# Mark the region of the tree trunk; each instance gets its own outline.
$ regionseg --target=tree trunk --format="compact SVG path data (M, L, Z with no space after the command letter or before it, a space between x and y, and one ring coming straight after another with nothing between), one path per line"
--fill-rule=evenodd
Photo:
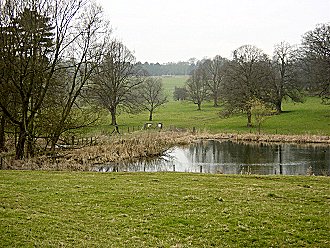
M150 110L149 113L149 121L152 121L153 117L153 110Z
M282 113L282 104L281 100L277 100L275 105L277 113L279 114Z
M218 107L219 106L218 103L218 93L215 93L214 96L214 107Z
M18 141L16 147L16 154L15 158L18 159L23 159L24 157L24 151L26 139L26 132L24 128L24 127L21 126L20 128Z
M55 151L56 145L59 139L60 135L56 133L51 137L51 151L54 155Z
M214 99L214 107L218 107L219 106L218 103L218 98L216 96Z
M115 109L111 109L110 114L111 112L111 118L112 122L111 120L111 125L116 126L117 125L116 118L116 110Z
M252 127L252 114L250 108L247 112L247 118L248 122L247 123L247 127Z
M5 122L6 122L4 114L3 113L0 117L1 118L0 121L0 152L3 151L7 151L6 147L5 146L6 139L5 138Z
M111 114L111 118L112 122L111 120L111 125L115 127L114 131L112 133L116 132L116 133L120 134L118 124L117 126L116 113L116 108L111 108L110 112Z
M34 157L35 155L35 150L33 137L31 137L29 136L27 140L27 155L30 157Z
M197 105L198 105L198 109L196 110L200 111L201 109L201 102L198 102Z

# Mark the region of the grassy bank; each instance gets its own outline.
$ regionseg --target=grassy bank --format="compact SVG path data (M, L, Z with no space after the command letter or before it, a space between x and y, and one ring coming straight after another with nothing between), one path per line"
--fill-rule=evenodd
M20 171L0 171L1 190L0 195L0 229L1 247L292 247L329 247L330 241L329 211L330 207L329 177L241 176L171 173L84 173Z

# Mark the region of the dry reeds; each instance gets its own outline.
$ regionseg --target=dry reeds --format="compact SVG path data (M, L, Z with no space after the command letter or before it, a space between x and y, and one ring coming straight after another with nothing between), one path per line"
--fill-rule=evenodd
M330 144L330 136L302 135L269 135L247 134L228 134L222 133L218 134L202 133L176 132L149 132L140 132L119 136L106 136L98 137L99 142L97 145L84 147L79 149L61 150L51 156L44 155L30 159L15 161L17 160L7 160L6 166L2 169L18 169L41 170L58 170L81 171L87 171L98 165L110 163L117 163L155 157L163 155L165 151L174 146L179 145L186 145L201 139L227 139L237 141L264 142L281 142L304 143L317 143Z
M99 137L99 144L94 146L88 146L77 149L58 151L56 155L50 156L45 155L29 159L17 161L13 159L5 169L18 169L41 170L75 170L83 171L90 170L93 166L98 165L115 162L132 161L140 159L149 158L163 155L165 151L174 146L188 144L193 141L194 137L188 133L174 132L142 132L140 133L130 134L122 136Z

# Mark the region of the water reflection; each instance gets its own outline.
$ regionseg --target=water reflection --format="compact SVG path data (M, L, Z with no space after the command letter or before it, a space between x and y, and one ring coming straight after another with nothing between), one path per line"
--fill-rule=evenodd
M239 174L274 174L297 175L305 175L309 174L320 175L330 175L330 146L310 145L278 144L250 143L213 140L205 140L193 144L188 147L176 147L169 150L163 157L151 160L135 162L130 162L118 164L111 164L96 168L97 171L105 172L112 171L144 171L148 172L161 171L195 172L208 173Z

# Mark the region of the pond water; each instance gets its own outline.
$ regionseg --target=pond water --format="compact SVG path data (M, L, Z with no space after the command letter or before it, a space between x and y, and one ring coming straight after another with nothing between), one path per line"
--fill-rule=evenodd
M186 147L175 147L167 151L165 155L159 158L131 163L115 164L110 164L95 168L96 171L104 172L121 171L144 171L148 172L165 171L230 174L260 174L267 175L272 174L295 175L330 175L330 145L306 145L286 144L264 143L252 143L215 140L204 140L192 144Z

